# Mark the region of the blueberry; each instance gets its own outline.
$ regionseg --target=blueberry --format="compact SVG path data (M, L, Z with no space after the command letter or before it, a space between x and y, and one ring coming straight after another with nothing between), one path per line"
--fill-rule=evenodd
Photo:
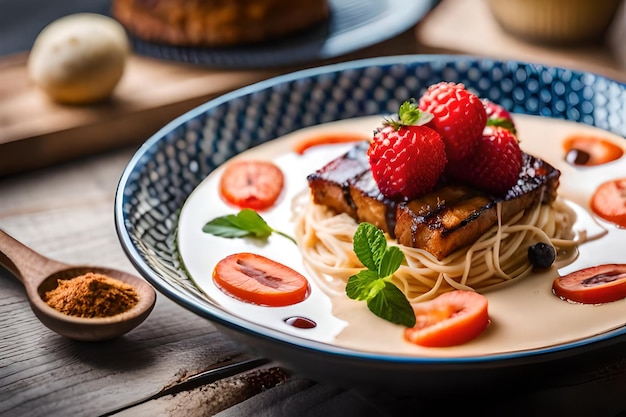
M533 245L528 248L528 258L532 265L537 269L545 269L551 266L555 260L556 256L555 250L552 245L540 242Z

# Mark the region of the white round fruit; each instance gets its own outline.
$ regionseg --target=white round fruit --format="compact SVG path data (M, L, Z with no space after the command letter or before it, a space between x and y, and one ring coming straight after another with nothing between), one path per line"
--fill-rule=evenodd
M116 20L103 15L88 13L77 13L55 20L43 29L35 40L28 59L28 70L31 80L55 101L72 104L86 104L100 101L109 97L122 77L130 48L128 38L124 29Z

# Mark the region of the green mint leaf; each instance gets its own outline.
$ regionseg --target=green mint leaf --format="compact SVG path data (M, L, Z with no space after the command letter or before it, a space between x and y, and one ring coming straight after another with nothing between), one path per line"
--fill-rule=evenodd
M416 318L412 307L401 290L390 281L393 274L400 266L404 260L404 255L399 248L394 246L388 247L386 239L382 231L373 225L366 222L359 224L353 238L353 245L356 255L367 269L361 271L357 274L350 277L346 285L346 293L349 298L361 301L366 301L369 309L377 316L393 323L411 327L415 325Z
M253 210L245 209L240 211L237 215L228 215L216 218L204 225L203 232L226 238L254 237L259 238L266 238L270 236L273 231L261 217Z
M346 293L350 299L353 299L361 301L367 301L374 297L384 287L384 283L375 271L367 270L362 270L357 274L350 277L346 285Z
M216 236L230 238L237 238L251 235L249 231L242 229L235 224L232 220L235 219L235 215L229 215L227 216L219 217L214 219L207 223L202 228L203 232L215 235Z
M380 269L380 265L387 246L387 241L382 231L370 223L364 222L365 223L360 223L353 238L353 248L356 255L363 265L370 270L378 272Z
M243 209L235 216L234 223L239 227L250 232L253 236L260 238L268 238L274 230L270 227L260 215L256 211L249 209Z
M226 238L232 238L253 237L263 239L268 238L272 233L276 233L287 238L296 243L294 238L286 234L271 228L257 212L251 209L243 209L236 215L232 214L216 218L205 224L202 228L203 232Z
M398 270L404 259L404 255L398 247L393 246L391 247L387 247L385 251L379 264L378 275L382 278L390 277L394 273Z
M367 305L371 312L379 317L393 323L405 326L410 328L416 325L416 319L414 310L405 296L395 285L388 281L384 281L385 285L383 289L377 292L375 296L367 301Z

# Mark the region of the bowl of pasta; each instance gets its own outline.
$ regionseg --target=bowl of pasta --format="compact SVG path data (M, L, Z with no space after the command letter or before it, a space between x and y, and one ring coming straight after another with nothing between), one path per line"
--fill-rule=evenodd
M310 69L273 78L218 97L171 121L139 148L122 175L116 195L115 214L119 240L132 263L160 292L254 350L310 377L353 385L379 386L441 392L454 387L467 389L549 375L569 362L616 355L626 341L623 313L626 303L626 285L621 248L626 242L622 189L626 182L618 173L626 167L625 84L595 74L538 64L461 56L421 55L368 59Z

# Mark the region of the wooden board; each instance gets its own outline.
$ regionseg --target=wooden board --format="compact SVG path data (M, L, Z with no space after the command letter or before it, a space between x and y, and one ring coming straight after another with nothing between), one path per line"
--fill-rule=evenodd
M135 56L130 57L125 73L112 98L108 101L100 104L84 106L70 106L54 103L29 81L26 70L27 54L19 54L6 59L0 66L0 76L2 80L0 87L0 175L23 171L70 159L123 145L139 144L170 120L212 97L274 75L277 71L232 71L216 70Z
M27 53L0 58L0 177L34 169L123 146L137 146L172 119L212 98L233 90L268 78L300 69L347 60L386 55L411 54L418 53L413 28L392 39L335 59L315 62L300 66L265 69L230 70L180 63L134 55L130 57L123 77L110 101L96 105L70 106L54 103L31 83L27 74Z

